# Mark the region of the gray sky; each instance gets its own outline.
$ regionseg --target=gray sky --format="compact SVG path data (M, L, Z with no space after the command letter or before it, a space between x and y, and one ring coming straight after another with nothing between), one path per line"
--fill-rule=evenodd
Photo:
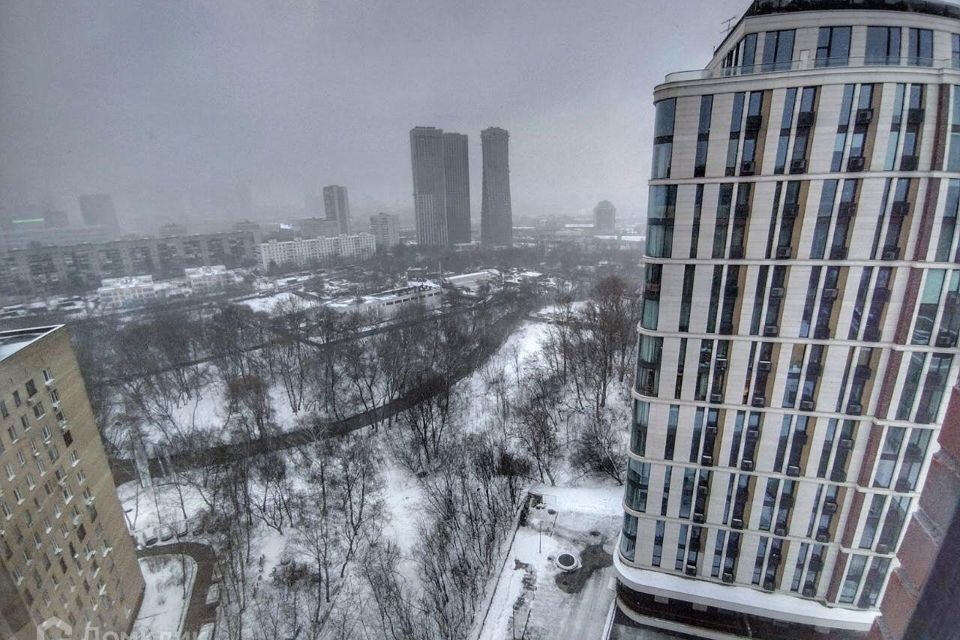
M723 20L743 12L748 0L470 0L286 0L277 3L248 0L4 0L0 6L0 193L5 203L49 200L75 217L77 193L103 191L115 194L121 215L166 217L166 197L173 193L228 184L250 184L256 203L300 207L306 191L333 183L348 185L356 216L381 209L402 212L411 209L408 129L415 125L430 125L470 134L474 217L479 218L479 130L493 124L510 130L514 214L587 211L600 199L611 199L625 214L645 208L654 85L669 71L703 66L722 36Z

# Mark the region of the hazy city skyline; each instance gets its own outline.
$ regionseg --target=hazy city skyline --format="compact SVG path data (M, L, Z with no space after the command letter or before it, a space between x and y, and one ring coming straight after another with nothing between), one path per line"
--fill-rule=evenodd
M689 3L700 20L682 25L699 47L672 48L668 39L684 18L671 8L620 2L598 7L581 3L529 3L485 2L459 8L435 1L371 7L293 3L282 12L242 4L154 5L101 0L84 6L13 2L0 7L0 88L9 109L0 127L0 205L26 200L62 208L78 223L77 194L102 192L113 195L120 218L170 219L190 191L216 190L238 184L250 186L256 208L301 206L315 184L346 184L359 215L384 210L409 215L412 209L407 132L415 124L430 123L471 136L472 210L480 212L480 130L496 124L510 130L515 212L518 216L555 212L588 215L598 200L609 199L627 216L645 209L649 135L653 113L649 91L670 69L702 67L723 35L723 20L743 12L744 0ZM663 26L644 35L637 26L654 22Z

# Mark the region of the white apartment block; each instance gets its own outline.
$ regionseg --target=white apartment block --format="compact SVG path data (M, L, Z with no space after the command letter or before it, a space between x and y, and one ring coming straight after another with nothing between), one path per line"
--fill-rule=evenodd
M192 290L196 292L201 291L213 291L222 289L234 283L234 275L223 265L217 265L208 267L186 268L184 271L188 286Z
M326 264L339 259L361 260L373 256L376 250L375 237L368 233L361 233L356 235L318 238L306 238L287 241L270 241L259 245L257 249L258 258L262 267L267 270L273 265L278 266L292 264L303 266L314 264Z
M393 316L405 309L420 307L429 311L440 307L442 303L442 288L432 285L422 285L418 284L364 296L344 298L332 301L325 305L331 309L340 313L358 313L365 314L376 313L385 318Z
M960 286L957 245L960 166L960 11L938 2L863 0L758 0L731 31L706 69L672 74L655 90L656 118L646 251L646 272L623 529L616 559L619 611L632 622L702 637L800 638L851 639L868 630L878 612L908 517L914 512L945 411L944 394L957 383Z
M101 285L98 289L98 295L102 305L109 307L117 307L141 305L152 302L162 295L162 291L153 280L151 275L139 275L127 277L102 280Z

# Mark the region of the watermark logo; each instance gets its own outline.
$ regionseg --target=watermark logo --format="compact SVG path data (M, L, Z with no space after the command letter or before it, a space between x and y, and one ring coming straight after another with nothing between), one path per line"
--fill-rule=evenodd
M63 620L57 617L52 617L45 620L37 629L37 640L62 640L72 637L72 626Z

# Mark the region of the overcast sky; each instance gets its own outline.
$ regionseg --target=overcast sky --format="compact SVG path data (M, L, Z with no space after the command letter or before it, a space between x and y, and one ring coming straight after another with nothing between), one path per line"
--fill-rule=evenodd
M0 190L4 204L49 201L75 215L77 193L107 191L116 195L121 214L140 215L167 206L159 195L228 184L250 184L257 205L301 206L306 192L331 183L347 185L356 216L378 209L401 212L412 209L408 130L417 124L470 134L474 217L479 219L481 129L494 124L510 130L514 214L588 211L599 199L610 199L625 213L644 210L649 162L652 88L668 71L702 67L723 35L723 20L741 14L748 0L286 0L279 2L244 0L4 0L0 5Z

